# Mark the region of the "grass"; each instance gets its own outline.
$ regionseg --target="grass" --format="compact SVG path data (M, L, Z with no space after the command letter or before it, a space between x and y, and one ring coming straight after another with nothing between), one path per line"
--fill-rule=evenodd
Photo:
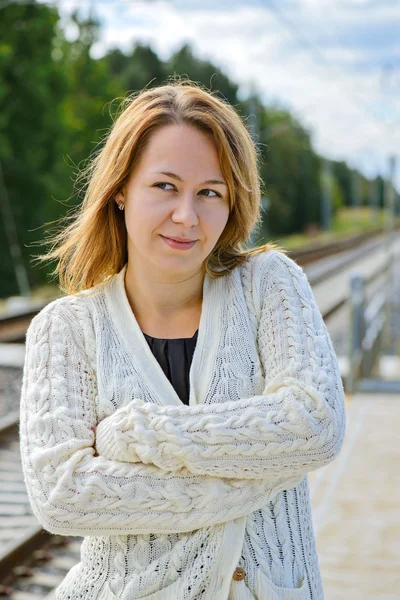
M385 223L385 211L382 209L375 213L368 207L362 207L354 209L345 207L338 211L333 220L331 231L327 232L321 231L305 233L300 233L271 239L286 248L298 248L316 243L325 243L342 239L349 236L370 231L379 227L384 227Z
M45 300L46 299L52 299L63 295L59 288L56 284L52 283L53 284L44 284L32 290L31 297L33 299Z

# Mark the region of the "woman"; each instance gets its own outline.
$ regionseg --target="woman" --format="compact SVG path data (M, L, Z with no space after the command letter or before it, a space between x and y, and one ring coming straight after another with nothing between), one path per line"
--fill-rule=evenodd
M61 286L66 295L48 304L32 321L27 334L21 405L21 452L27 489L34 514L45 529L55 534L83 536L81 562L72 568L56 592L56 599L120 600L323 600L323 592L311 519L307 473L332 461L341 450L345 429L344 394L334 350L304 272L298 265L272 244L246 251L244 245L260 217L260 196L256 148L236 111L213 94L189 82L176 82L141 92L129 100L90 167L86 195L76 219L57 237L58 247L43 258L57 258Z

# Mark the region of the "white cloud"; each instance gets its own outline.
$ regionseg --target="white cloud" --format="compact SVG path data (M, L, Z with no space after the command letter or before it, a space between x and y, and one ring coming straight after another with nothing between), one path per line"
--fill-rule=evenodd
M129 3L121 1L95 5L97 14L103 22L103 34L94 51L99 56L115 45L128 51L136 41L149 43L164 60L185 42L191 43L197 56L211 60L240 85L244 93L253 81L267 101L279 100L291 109L312 130L316 150L330 157L347 160L351 165L362 169L367 175L386 174L388 154L398 151L400 139L400 106L398 100L400 89L400 73L392 72L390 80L386 76L386 89L382 82L382 65L391 59L395 51L400 57L400 44L395 34L396 22L400 24L400 4L388 1L374 2L367 0L338 1L324 0L292 0L285 3L276 3L279 12L270 11L262 2L211 2L207 0L200 2L167 1ZM69 12L74 0L65 4L60 0L59 5ZM400 189L400 164L396 180Z

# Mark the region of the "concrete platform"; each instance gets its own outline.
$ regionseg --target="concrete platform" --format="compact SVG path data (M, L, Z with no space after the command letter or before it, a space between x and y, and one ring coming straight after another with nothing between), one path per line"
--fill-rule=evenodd
M341 453L334 462L309 475L310 489L315 534L326 600L400 600L400 446L399 442L400 424L400 396L393 395L358 394L347 399L347 433Z
M19 296L10 296L6 301L2 303L6 307L0 311L0 320L22 315L29 311L38 311L48 304L51 300L56 298L43 300L37 299L33 299L29 297Z
M5 367L17 367L21 368L24 366L25 354L25 344L11 343L0 343L0 366Z

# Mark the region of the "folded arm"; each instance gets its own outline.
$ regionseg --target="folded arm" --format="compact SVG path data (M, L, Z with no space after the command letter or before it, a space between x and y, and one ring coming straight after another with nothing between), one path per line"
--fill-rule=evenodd
M336 457L342 446L345 430L344 394L337 361L329 335L305 274L295 262L280 253L274 252L270 259L264 261L259 276L260 314L258 337L259 352L266 380L262 395L221 403L190 406L162 406L135 399L98 424L96 446L100 454L119 461L153 464L167 472L176 472L184 467L193 474L242 479L261 479L272 484L278 476L294 477L324 466Z
M168 474L153 465L120 463L101 456L95 456L94 429L97 423L96 412L97 383L95 375L87 358L82 328L73 315L61 315L59 310L52 308L43 312L33 319L27 333L20 411L20 450L25 481L32 509L40 524L51 533L80 536L186 532L224 522L246 515L261 507L280 490L298 484L302 478L277 477L274 484L256 480L246 481L196 476L183 467L175 474Z

